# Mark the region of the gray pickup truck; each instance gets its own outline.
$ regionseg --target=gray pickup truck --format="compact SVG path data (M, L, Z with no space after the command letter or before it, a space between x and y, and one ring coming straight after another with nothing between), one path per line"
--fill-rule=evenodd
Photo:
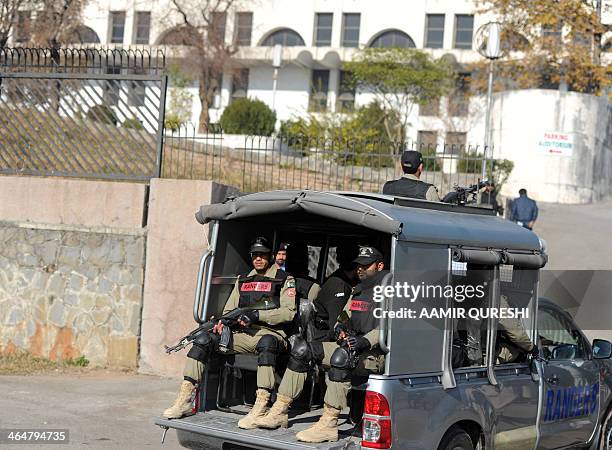
M248 195L201 208L196 219L211 226L211 244L201 260L193 317L200 323L223 308L237 273L247 270L248 264L243 258L250 236L264 233L276 242L300 235L315 256L312 275L321 281L333 270L333 255L339 238L367 242L382 250L392 274L392 283L457 286L485 281L487 295L469 306L480 311L501 310L502 302L511 301L518 314L512 319L521 325L538 350L516 356L509 363L499 360L504 318L489 313L477 318L454 313L469 304L457 298L436 298L442 312L410 320L398 320L407 305L416 311L431 310L432 298L404 299L386 296L380 303L381 311L396 311L396 315L380 314L379 346L386 354L384 373L355 381L338 442L325 444L305 444L295 440L295 432L312 424L318 417L324 371L310 375L310 388L303 394L302 409L290 415L288 430L240 430L236 425L253 398L253 361L239 356L209 364L196 398L193 415L179 419L154 421L165 430L175 429L184 447L227 450L270 449L323 449L357 447L381 449L534 449L589 448L595 450L612 450L612 344L599 338L590 343L568 314L549 300L538 298L539 271L548 261L541 240L532 232L478 208L434 203L372 194L301 191L275 191Z

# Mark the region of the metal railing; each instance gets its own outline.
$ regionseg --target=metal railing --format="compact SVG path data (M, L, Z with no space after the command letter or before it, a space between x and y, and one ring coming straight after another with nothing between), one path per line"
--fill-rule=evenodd
M144 51L126 50L2 48L0 54L0 173L68 176L75 177L148 181L152 177L159 176L163 130L167 76L161 73L162 55L153 56Z
M412 141L401 142L377 141L351 141L299 136L245 137L220 134L198 135L192 128L173 132L167 131L163 150L162 176L170 178L208 179L238 187L243 192L252 192L276 189L302 189L380 192L385 182L401 176L400 155L403 150L420 150L424 157L424 172L420 179L436 186L441 194L450 191L456 185L464 186L476 183L482 176L483 163L489 176L493 165L492 150L479 145L425 145Z

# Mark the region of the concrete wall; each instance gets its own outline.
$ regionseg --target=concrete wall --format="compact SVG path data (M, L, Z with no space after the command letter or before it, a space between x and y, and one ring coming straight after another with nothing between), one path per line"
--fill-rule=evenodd
M139 367L141 372L162 375L175 376L182 372L185 355L185 351L171 356L166 355L163 348L164 344L172 345L181 337L196 327L192 312L199 260L208 245L208 226L203 227L193 218L200 205L222 201L228 194L236 191L209 181L171 180L157 179L151 181L151 192L149 200L149 212L144 299L142 318L141 350Z
M140 326L145 238L142 232L131 234L96 233L89 231L73 231L60 227L33 228L27 224L10 224L5 222L0 227L0 343L0 351L9 352L19 349L54 360L76 358L83 355L96 365L135 367Z
M514 161L514 169L501 194L516 197L519 189L525 187L533 199L556 203L586 203L598 201L612 195L612 107L606 97L549 90L524 90L496 94L493 112L493 139L496 150L496 156ZM571 156L552 155L541 152L537 145L544 132L556 132L568 134L573 140L573 151Z
M144 269L145 235L142 225L145 203L145 186L141 184L91 181L71 179L32 177L0 177L0 325L0 352L9 352L19 349L52 359L76 358L82 355L97 365L136 367Z
M168 358L163 352L163 345L190 331L195 326L191 312L199 258L206 245L206 230L195 221L194 214L201 204L224 200L229 188L205 181L175 180L152 180L149 193L148 225L143 227L145 211L145 186L141 184L54 178L0 176L0 353L8 353L19 349L52 359L76 358L83 355L95 365L137 368L141 347L143 372L174 375L182 365L184 354ZM148 304L143 309L143 297Z

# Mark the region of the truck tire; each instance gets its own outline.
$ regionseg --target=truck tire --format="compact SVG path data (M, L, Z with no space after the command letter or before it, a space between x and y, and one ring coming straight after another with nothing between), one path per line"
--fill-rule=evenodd
M607 414L602 424L600 443L599 450L612 450L612 408Z
M438 450L474 450L474 446L472 440L469 435L462 429L458 427L452 427L446 434L438 447Z

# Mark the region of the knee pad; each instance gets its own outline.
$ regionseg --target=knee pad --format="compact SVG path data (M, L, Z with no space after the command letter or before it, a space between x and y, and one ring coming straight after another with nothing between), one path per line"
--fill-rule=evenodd
M350 367L350 358L349 354L347 350L341 347L340 347L335 350L330 359L330 363L331 367L328 375L330 381L343 382L350 381L352 371Z
M293 343L290 354L290 358L288 362L287 367L294 372L303 373L307 372L310 366L310 362L312 357L311 351L307 342L303 338L299 337Z
M187 355L187 356L202 362L206 362L215 348L217 340L216 341L216 336L211 333L207 332L202 332L194 338L193 344Z
M278 340L275 336L269 335L264 335L258 342L256 346L256 351L258 355L258 366L267 365L274 366L276 363L276 357L280 350L280 345Z

